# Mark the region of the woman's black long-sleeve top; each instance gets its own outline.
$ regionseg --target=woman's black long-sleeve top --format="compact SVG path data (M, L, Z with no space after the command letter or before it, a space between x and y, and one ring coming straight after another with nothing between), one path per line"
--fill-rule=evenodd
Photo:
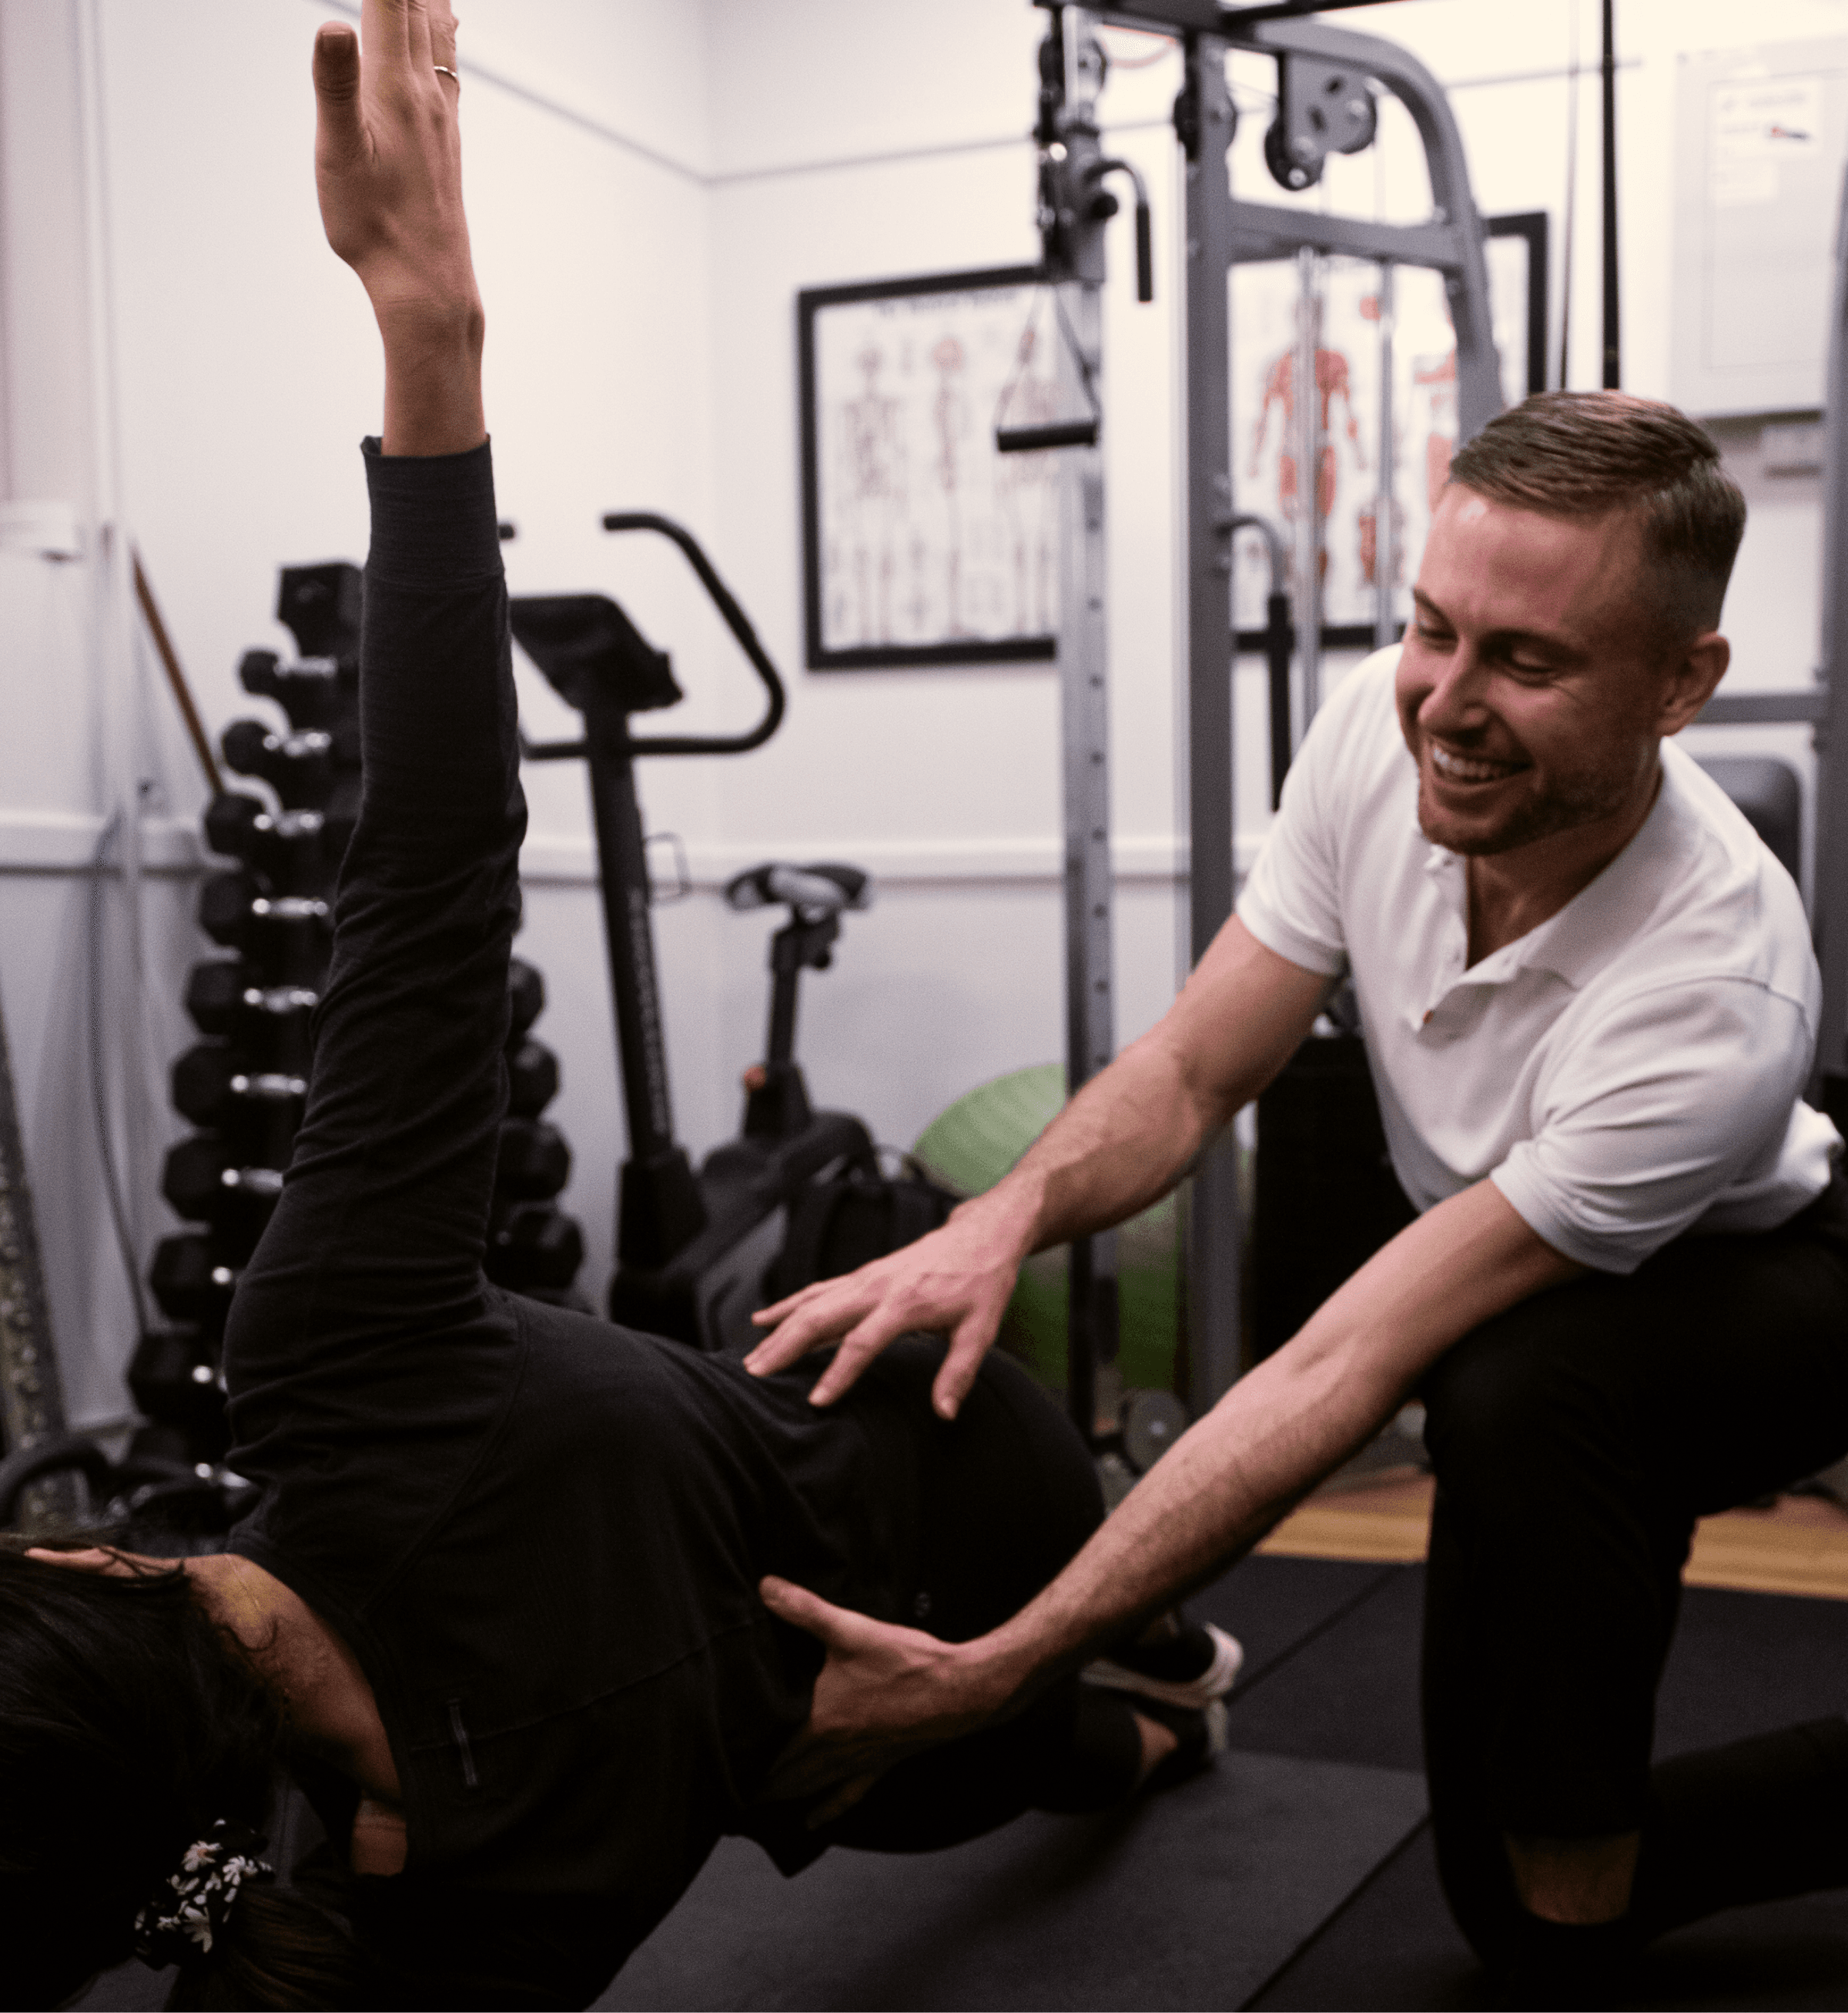
M523 1925L550 1925L527 2004L590 1998L683 1890L720 1834L754 1829L750 1810L770 1761L805 1721L819 1649L767 1616L755 1583L772 1569L864 1611L896 1617L910 1603L917 1532L896 1390L827 1414L808 1406L803 1378L751 1379L734 1363L497 1291L481 1270L505 1084L508 950L520 910L516 860L524 828L504 590L488 449L436 459L387 458L366 444L374 530L366 574L361 681L365 796L338 888L332 970L318 1012L309 1107L276 1215L240 1285L225 1342L235 1467L264 1491L231 1546L284 1581L352 1647L372 1686L398 1768L409 1840L406 1872L370 1888L381 1922L430 1925L464 1975L473 1939L483 2000L509 2003Z

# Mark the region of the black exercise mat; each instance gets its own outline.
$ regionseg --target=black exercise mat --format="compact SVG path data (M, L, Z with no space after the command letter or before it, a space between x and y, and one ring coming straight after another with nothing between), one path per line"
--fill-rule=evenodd
M786 1882L756 1847L735 1840L723 1845L685 1897L596 2004L606 2009L1235 2008L1258 1988L1422 1819L1421 1780L1402 1772L1234 1752L1181 1788L1106 1818L1060 1818L1031 1814L988 1837L946 1852L908 1857L834 1850L795 1879Z
M1690 1588L1658 1698L1657 1754L1668 1756L1842 1711L1848 1704L1848 1602ZM1415 1674L1423 1569L1398 1568L1301 1642L1296 1653L1245 1698L1235 1693L1234 1739L1291 1753L1401 1754L1417 1739ZM1493 1992L1449 1918L1441 1893L1428 1826L1423 1826L1393 1854L1251 2003L1260 2008L1462 2009L1492 2005ZM1731 1911L1665 1938L1648 1954L1626 2003L1642 2008L1822 2008L1848 2006L1848 1893L1828 1893ZM1256 1560L1221 1582L1226 1598L1235 1600L1241 1576L1263 1566L1284 1603L1302 1600L1308 1583L1285 1593L1299 1561ZM1371 1723L1358 1728L1348 1709L1357 1667L1373 1673Z
M1392 1565L1261 1555L1248 1558L1189 1600L1188 1612L1201 1620L1216 1623L1238 1636L1246 1651L1240 1688L1249 1686L1398 1575L1403 1569Z
M1441 1894L1430 1828L1423 1825L1340 1912L1249 2004L1257 2009L1311 2009L1321 2013L1470 2013L1503 2003L1450 1922ZM1726 1912L1666 1937L1647 1953L1620 2006L1632 2013L1701 2013L1710 2009L1838 2009L1848 2004L1848 1895L1832 1892Z
M1299 1627L1291 1647L1268 1664L1253 1656L1229 1700L1231 1743L1242 1750L1420 1772L1423 1761L1418 1699L1418 1654L1424 1579L1422 1567L1352 1568L1346 1599L1329 1604L1312 1625ZM1235 1568L1214 1589L1214 1614L1243 1639L1260 1640L1280 1611L1304 1624L1306 1591L1331 1596L1327 1562L1257 1557ZM1204 1601L1189 1604L1203 1613Z

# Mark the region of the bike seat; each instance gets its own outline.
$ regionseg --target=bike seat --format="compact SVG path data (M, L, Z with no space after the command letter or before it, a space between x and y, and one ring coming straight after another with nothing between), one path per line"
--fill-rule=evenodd
M725 885L724 896L730 907L741 910L785 903L804 921L819 921L846 909L864 909L870 906L872 878L864 870L836 863L812 863L800 866L769 861L736 875Z

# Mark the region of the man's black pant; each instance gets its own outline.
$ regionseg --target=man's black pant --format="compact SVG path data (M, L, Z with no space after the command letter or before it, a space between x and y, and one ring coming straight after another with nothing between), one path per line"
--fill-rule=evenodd
M1793 1840L1826 1775L1835 1830L1848 1775L1848 1726L1823 1725L1650 1773L1654 1696L1677 1617L1681 1579L1696 1519L1766 1494L1825 1467L1848 1450L1848 1188L1840 1180L1779 1231L1680 1239L1626 1278L1593 1275L1535 1297L1466 1336L1426 1379L1427 1439L1439 1484L1430 1548L1424 1646L1424 1738L1436 1841L1446 1890L1460 1925L1485 1960L1503 1961L1520 1917L1501 1835L1565 1838L1644 1832L1635 1911L1646 1931L1734 1902L1848 1880L1842 1845ZM1743 1826L1760 1836L1727 1848L1732 1875L1714 1857Z

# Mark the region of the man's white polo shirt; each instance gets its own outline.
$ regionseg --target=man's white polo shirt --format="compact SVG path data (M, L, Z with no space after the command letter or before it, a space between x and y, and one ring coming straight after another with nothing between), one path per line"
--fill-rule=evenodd
M1281 808L1237 906L1241 921L1266 946L1309 971L1353 978L1391 1155L1401 1185L1421 1210L1487 1177L1547 1244L1589 1266L1625 1274L1681 1232L1767 1229L1785 1221L1823 1189L1842 1142L1830 1121L1800 1101L1814 1049L1821 985L1800 898L1789 878L1722 791L1672 742L1662 745L1663 784L1646 822L1621 855L1555 917L1467 969L1466 862L1426 839L1417 821L1417 771L1399 732L1392 691L1396 649L1378 652L1345 680L1317 716L1288 778Z

